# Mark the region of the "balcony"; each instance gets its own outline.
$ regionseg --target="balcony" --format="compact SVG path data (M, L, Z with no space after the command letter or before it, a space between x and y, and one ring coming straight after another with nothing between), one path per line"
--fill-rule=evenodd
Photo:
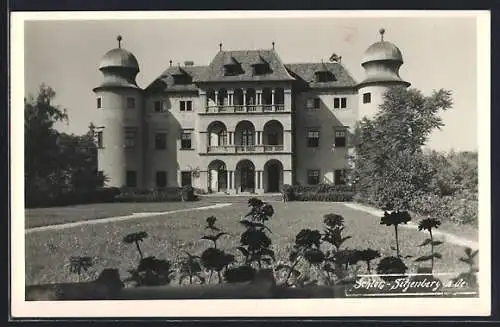
M207 149L207 153L214 154L223 154L254 153L269 153L284 152L284 145L224 145L222 146L209 146Z
M231 114L246 113L244 114L251 113L256 113L279 112L285 112L284 104L273 104L275 105L269 104L270 105L263 104L265 105L221 105L207 106L205 112L201 112L201 114Z

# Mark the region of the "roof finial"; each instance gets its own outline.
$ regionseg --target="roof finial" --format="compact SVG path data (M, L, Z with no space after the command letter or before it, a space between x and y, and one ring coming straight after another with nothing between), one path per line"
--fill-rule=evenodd
M275 48L275 43L273 40L272 45L273 51Z
M118 35L116 39L117 39L118 43L118 48L122 48L121 47L122 36L120 35Z
M219 46L221 52L222 50L222 45L224 44L220 43Z
M383 43L384 39L385 29L383 28L382 27L379 31L379 32L381 36L381 40Z

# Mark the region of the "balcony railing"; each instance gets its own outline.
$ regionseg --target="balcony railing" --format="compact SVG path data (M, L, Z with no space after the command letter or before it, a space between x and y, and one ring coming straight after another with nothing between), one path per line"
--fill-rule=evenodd
M263 112L284 112L285 110L284 104L264 104L260 105L221 105L207 106L205 112L206 113L241 113L258 112L262 113Z
M208 146L207 151L209 153L252 153L273 152L284 152L284 145L224 145L222 146Z

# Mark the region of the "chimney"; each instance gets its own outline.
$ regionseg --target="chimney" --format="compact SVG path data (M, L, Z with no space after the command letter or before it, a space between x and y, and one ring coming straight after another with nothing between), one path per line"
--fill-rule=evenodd
M185 61L184 64L186 66L193 66L194 64L194 62L192 61Z

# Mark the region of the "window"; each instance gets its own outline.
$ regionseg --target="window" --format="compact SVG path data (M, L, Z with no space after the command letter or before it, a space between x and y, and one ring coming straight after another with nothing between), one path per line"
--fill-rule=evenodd
M101 148L105 147L103 145L103 131L98 131L96 134L96 139L97 147L99 148Z
M162 187L166 187L167 183L167 172L165 171L157 171L156 174L156 186L161 188Z
M234 65L226 65L225 68L224 75L227 76L234 76L238 75L242 73L242 69L238 66L240 65L232 64Z
M137 185L137 176L136 171L126 171L126 186L129 187L136 187Z
M166 145L167 135L166 133L155 133L155 150L164 150L166 149Z
M319 109L320 107L320 98L309 98L308 100L307 98L306 107L309 109Z
M334 100L334 108L337 109L342 108L346 108L347 106L347 98L345 97L335 97Z
M181 149L192 149L192 135L191 131L183 131L181 134Z
M364 93L363 96L363 102L364 104L369 103L371 103L371 93Z
M335 185L341 185L345 184L345 170L335 170L334 172L334 176L335 182L334 180Z
M310 147L319 147L319 143L320 131L317 129L309 129L307 132L307 146Z
M320 71L315 73L316 75L316 82L327 82L336 81L336 78L334 74L329 71Z
M307 181L308 185L315 185L319 184L320 180L320 171L318 170L308 170L307 174Z
M102 99L103 98L99 97L97 99L97 108L100 109L102 108Z
M125 147L130 149L135 147L136 143L136 137L137 131L134 129L126 129L125 132Z
M226 130L222 130L218 135L218 145L227 145L228 143L228 135Z
M252 130L248 129L244 129L241 133L241 142L243 146L253 146L254 144L254 133Z
M180 101L180 111L192 111L192 101Z
M270 72L269 66L266 64L257 64L255 65L254 66L254 74L257 75L262 75L266 74Z
M167 104L166 101L163 101L159 100L154 102L154 112L158 113L162 112L166 112L167 111L166 104Z
M175 75L174 78L174 84L181 85L191 84L192 82L192 77L188 75Z
M135 98L129 97L127 99L127 108L130 109L134 109L135 107Z
M338 147L345 147L346 145L346 131L344 130L336 130L335 133L335 146Z
M190 171L185 171L181 172L181 186L190 185L191 185L192 181L191 182L191 177L192 175Z

